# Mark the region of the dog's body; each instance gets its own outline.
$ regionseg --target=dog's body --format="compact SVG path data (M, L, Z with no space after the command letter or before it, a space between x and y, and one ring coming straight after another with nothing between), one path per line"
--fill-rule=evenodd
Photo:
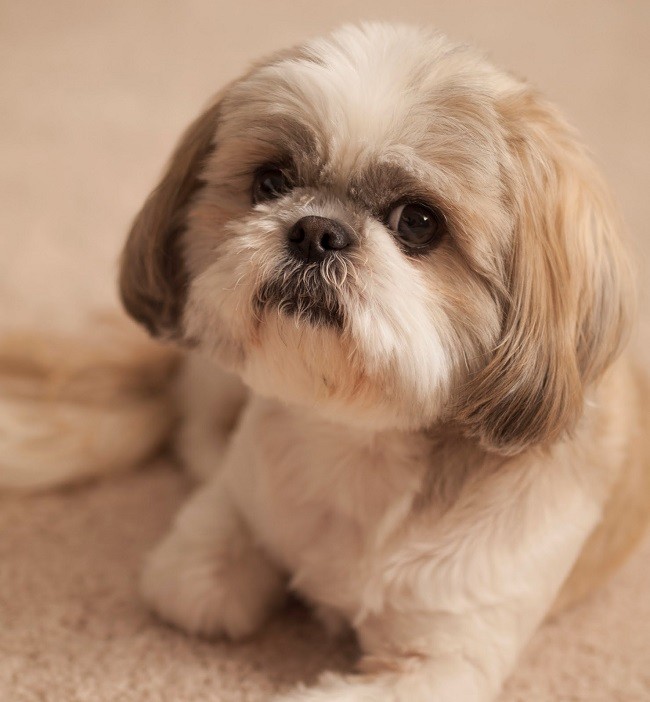
M162 617L193 633L239 637L254 633L290 587L308 600L331 629L346 623L356 630L364 652L359 675L329 678L282 699L309 702L478 702L493 699L526 641L545 616L584 596L621 560L644 530L650 497L645 396L631 360L620 354L630 321L630 275L614 209L593 164L562 118L529 87L440 35L406 27L371 25L346 30L272 57L223 90L183 136L166 173L135 221L124 254L120 288L126 309L153 334L189 347L181 402L185 415L178 446L188 469L207 480L180 513L173 530L147 560L142 582L145 599Z
M295 700L490 700L514 662L518 652L542 619L584 597L618 565L642 534L650 507L650 471L647 464L647 394L633 365L623 359L603 380L574 436L548 450L533 450L503 461L466 445L461 439L428 433L358 431L281 402L253 396L246 404L226 456L219 438L210 448L208 436L222 436L228 428L216 383L212 433L205 436L199 467L212 462L216 471L179 514L175 528L149 558L143 580L144 597L159 614L187 631L204 635L226 635L235 639L253 634L290 588L312 603L327 628L336 630L346 623L357 631L364 653L358 678L325 680L321 690L295 694ZM232 399L232 379L217 373ZM197 414L205 423L207 406L203 396ZM205 366L199 395L204 394L209 365Z

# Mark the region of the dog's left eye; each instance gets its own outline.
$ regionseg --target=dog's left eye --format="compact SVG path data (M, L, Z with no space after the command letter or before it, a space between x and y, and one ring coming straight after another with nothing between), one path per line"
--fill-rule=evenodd
M404 245L411 249L424 249L436 243L445 230L445 223L444 216L438 211L423 205L411 203L405 203L394 208L389 215L387 222L389 226Z
M276 167L266 167L256 173L253 184L252 196L254 204L270 200L275 199L287 193L291 188L291 182L283 170Z

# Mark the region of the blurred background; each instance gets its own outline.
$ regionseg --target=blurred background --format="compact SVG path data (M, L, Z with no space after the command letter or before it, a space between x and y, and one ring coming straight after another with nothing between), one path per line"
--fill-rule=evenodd
M329 0L325 2L190 0L24 0L0 1L0 154L0 301L4 301L0 323L21 323L37 316L57 325L78 323L88 309L115 305L114 282L118 251L130 221L150 189L181 130L220 86L240 72L256 57L352 20L381 19L430 24L483 48L495 62L530 80L557 102L583 134L616 193L639 254L642 279L648 278L650 239L650 2L627 0L400 0Z
M179 134L215 91L259 56L353 20L383 19L432 25L459 39L480 45L495 62L530 80L557 103L582 133L616 194L632 239L644 294L637 342L644 352L650 342L648 281L650 270L650 4L645 0L330 0L319 2L251 0L0 0L0 326L83 328L88 312L116 307L115 281L119 251L130 221L151 189ZM232 702L268 700L268 689L312 678L325 667L348 668L353 657L352 649L324 642L320 631L300 614L289 614L258 640L239 647L195 641L152 622L137 597L135 582L143 555L164 530L187 489L181 476L164 464L108 482L23 499L10 496L0 498L0 698L16 700L214 700ZM593 601L540 631L505 693L506 702L639 702L650 699L650 601L650 542Z

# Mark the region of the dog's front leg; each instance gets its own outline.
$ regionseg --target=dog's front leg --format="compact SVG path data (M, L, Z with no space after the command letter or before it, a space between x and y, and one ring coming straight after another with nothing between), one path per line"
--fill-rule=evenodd
M280 700L284 702L487 702L494 699L524 646L552 604L581 547L600 516L599 498L567 466L546 465L511 467L464 492L442 518L434 519L424 512L414 518L385 561L379 563L363 597L365 609L359 613L355 623L365 655L360 664L361 674L344 677L327 675L316 688L298 690Z
M285 591L284 578L259 547L229 495L220 473L206 485L197 491L179 513L171 530L147 558L141 580L142 595L150 607L163 619L190 633L208 636L225 636L238 639L254 633L283 598Z

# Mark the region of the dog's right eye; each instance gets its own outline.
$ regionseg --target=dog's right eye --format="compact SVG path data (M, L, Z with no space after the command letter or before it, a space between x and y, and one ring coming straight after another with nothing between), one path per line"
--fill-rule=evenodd
M291 182L283 170L276 167L265 167L256 173L253 184L252 198L254 204L270 200L275 199L287 193L291 188Z

